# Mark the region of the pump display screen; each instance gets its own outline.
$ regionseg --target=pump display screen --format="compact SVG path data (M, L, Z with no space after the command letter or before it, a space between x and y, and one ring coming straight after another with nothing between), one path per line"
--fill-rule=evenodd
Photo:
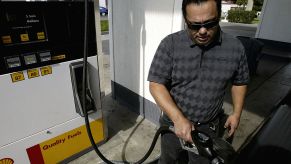
M5 9L5 14L1 14L1 25L3 30L0 31L1 35L2 44L6 45L11 44L23 44L29 42L33 42L46 41L47 39L47 33L45 27L45 23L44 21L42 12L37 9L31 8L33 9L20 8L17 10L9 9L13 7L13 6L6 8Z

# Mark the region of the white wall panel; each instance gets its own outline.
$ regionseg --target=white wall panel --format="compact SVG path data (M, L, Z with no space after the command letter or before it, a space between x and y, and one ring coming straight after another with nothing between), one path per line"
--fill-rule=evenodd
M278 41L284 42L291 43L291 28L290 13L291 1L289 0L265 0L264 3L262 15L261 20L261 22L257 31L256 37L259 38Z
M169 0L112 0L112 29L113 51L114 77L113 81L127 88L145 98L153 100L148 90L148 86L147 77L150 65L156 50L161 40L170 33L178 31L183 27L183 19L181 9L181 1Z

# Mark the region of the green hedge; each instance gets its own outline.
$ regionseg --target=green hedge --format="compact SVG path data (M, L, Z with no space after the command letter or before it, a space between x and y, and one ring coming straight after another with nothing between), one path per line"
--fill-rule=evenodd
M240 10L229 10L228 12L228 16L227 18L229 22L241 23L245 23L249 24L252 23L252 22L256 16L256 12L254 11L247 11L239 9Z
M101 32L105 32L109 30L108 21L109 20L101 20Z

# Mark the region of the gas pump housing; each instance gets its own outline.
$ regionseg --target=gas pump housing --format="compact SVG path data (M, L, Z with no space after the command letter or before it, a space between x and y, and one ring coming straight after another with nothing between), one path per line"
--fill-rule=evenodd
M57 163L68 160L90 149L91 145L87 135L83 117L81 115L77 99L79 95L81 79L80 71L83 53L84 29L84 1L1 1L0 6L0 100L1 107L0 116L0 162L7 161L17 163ZM107 138L107 126L101 110L100 92L99 71L97 57L97 43L96 39L94 2L89 0L88 11L88 87L90 95L89 105L92 109L89 116L91 128L94 128L93 135L97 144L101 144Z

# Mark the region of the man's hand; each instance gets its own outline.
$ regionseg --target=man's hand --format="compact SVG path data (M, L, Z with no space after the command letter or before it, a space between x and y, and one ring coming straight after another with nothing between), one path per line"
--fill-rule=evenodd
M187 142L193 143L192 137L191 135L191 131L194 130L195 130L194 125L189 120L184 117L182 117L174 121L174 124L175 134L180 138Z
M233 135L238 126L241 114L243 109L244 99L246 94L247 88L247 87L248 86L244 85L239 86L233 85L231 89L232 98L233 102L233 114L230 115L227 120L224 126L224 127L229 129L228 134L229 137Z
M233 135L238 126L240 118L241 117L234 114L233 114L231 115L230 115L226 121L225 125L223 126L228 129L228 135L229 137Z

